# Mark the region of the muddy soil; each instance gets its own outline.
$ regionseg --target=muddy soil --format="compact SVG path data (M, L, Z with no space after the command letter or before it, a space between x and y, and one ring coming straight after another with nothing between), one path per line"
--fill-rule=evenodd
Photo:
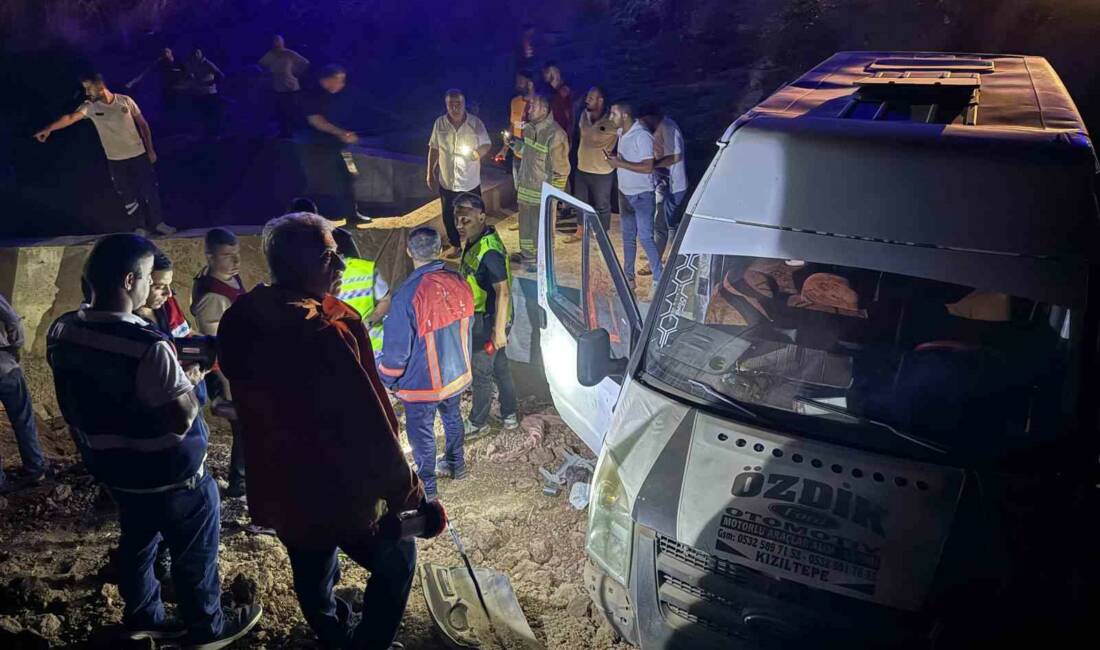
M540 440L523 428L509 433L494 425L489 435L467 444L469 475L464 481L441 481L441 498L464 538L475 564L507 572L535 634L549 649L620 648L598 616L594 616L582 583L586 513L569 505L567 490L555 498L543 495L539 466L556 469L566 448L592 458L567 427L551 421ZM39 419L44 451L59 470L57 476L42 486L0 497L0 647L54 648L121 647L104 637L103 627L119 624L122 600L106 569L108 551L117 545L118 530L112 505L89 475L81 471L65 426ZM241 576L255 582L257 598L266 611L262 622L240 648L311 648L317 646L297 607L286 552L274 537L243 532L247 517L242 499L224 499L220 570L226 590ZM414 588L398 639L409 648L440 648L418 584ZM208 467L224 487L231 439L224 421L209 416L212 432ZM461 562L447 537L418 542L419 560L456 566ZM359 601L367 572L345 559L339 592L353 602ZM13 434L5 418L0 418L0 452L9 471L19 464ZM34 394L47 401L52 397L34 360L27 367ZM521 414L554 412L551 406L526 400L521 406Z

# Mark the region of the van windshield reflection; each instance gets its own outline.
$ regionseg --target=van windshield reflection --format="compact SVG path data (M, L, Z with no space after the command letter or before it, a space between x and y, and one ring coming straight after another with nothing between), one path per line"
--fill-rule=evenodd
M838 427L866 431L866 438L892 436L933 451L993 452L1017 449L1057 437L1074 405L1066 397L1074 348L1070 309L993 291L916 277L810 261L724 255L678 255L676 276L653 306L661 311L646 349L643 371L662 382L744 420L743 409L732 409L728 399L757 412L779 416L796 431L827 436Z

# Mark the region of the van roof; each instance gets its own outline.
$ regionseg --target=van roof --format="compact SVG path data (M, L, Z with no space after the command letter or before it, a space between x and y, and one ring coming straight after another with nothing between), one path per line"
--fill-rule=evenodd
M898 121L917 121L928 116L927 112L914 110L910 120L901 120L887 108L876 117L871 110L861 111L859 104L872 104L875 109L892 96L895 104L926 107L938 98L950 102L952 95L966 99L976 89L974 116L958 116L952 123L994 128L1063 131L1087 136L1087 131L1073 100L1046 58L1032 56L911 52L839 52L766 99L753 110L757 113L790 118L806 115L852 119L861 114L870 119Z
M1097 258L1097 211L1093 185L1097 162L1082 119L1060 80L1045 58L1027 56L909 52L842 52L833 56L770 96L735 122L720 140L722 147L691 206L693 214L761 226L867 238L881 241L1043 257Z

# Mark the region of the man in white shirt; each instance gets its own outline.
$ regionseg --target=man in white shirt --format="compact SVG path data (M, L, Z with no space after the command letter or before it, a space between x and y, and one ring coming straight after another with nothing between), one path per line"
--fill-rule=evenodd
M433 190L438 186L442 203L442 214L449 245L442 253L443 257L454 258L459 257L461 239L455 223L454 212L454 200L459 194L472 193L480 196L480 158L489 153L491 142L483 122L466 111L465 98L461 90L449 89L445 96L446 112L435 121L429 143L427 166L427 185Z
M62 116L34 135L39 142L45 142L52 132L66 128L86 118L91 119L97 131L106 156L112 181L127 214L135 219L137 234L144 236L151 230L162 235L172 235L176 230L163 222L157 180L152 165L158 160L152 144L150 128L134 100L127 96L110 92L100 74L93 74L82 80L87 98L74 112ZM140 209L144 219L135 216Z
M299 77L307 70L310 63L308 59L285 46L285 41L281 35L274 35L271 49L259 60L258 65L266 69L270 75L274 94L274 103L279 132L279 137L291 137L296 114L297 98L300 92Z
M653 231L655 209L654 150L654 138L641 122L635 118L636 111L632 104L625 102L617 102L611 106L610 118L618 130L619 136L616 154L607 156L608 164L616 169L620 195L620 217L622 225L624 258L624 271L632 290L635 285L635 264L639 237L653 273L654 286L659 281L662 267Z
M668 244L675 236L681 217L681 209L687 194L688 184L684 151L684 137L677 124L657 107L652 106L641 109L640 119L654 135L654 152L655 158L657 215L655 221L655 240L659 253L663 257Z

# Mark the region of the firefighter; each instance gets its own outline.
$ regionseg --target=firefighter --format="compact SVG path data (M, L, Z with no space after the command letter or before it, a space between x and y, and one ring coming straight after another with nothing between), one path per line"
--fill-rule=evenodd
M466 426L466 434L468 438L476 435L487 427L494 382L499 393L500 415L505 428L512 429L518 427L516 394L508 360L504 350L507 345L513 310L511 295L512 277L504 245L495 229L487 224L482 198L472 194L465 194L456 199L456 222L465 245L460 269L473 293L475 313L472 330L473 403ZM447 467L440 467L445 474Z
M205 468L209 434L195 392L196 378L186 376L167 337L131 312L146 301L149 293L155 247L145 238L127 233L103 237L91 252L84 272L93 293L91 306L62 315L48 329L47 352L59 404L91 475L106 485L119 508L119 590L124 602L122 621L127 634L134 639L179 639L185 647L220 649L245 635L259 620L262 610L257 604L233 610L222 610L218 564L220 505L215 481ZM160 539L165 539L172 553L172 572L183 626L168 620L153 569L155 550Z
M523 127L523 137L520 141L507 135L507 142L518 156L522 156L517 183L517 199L519 206L520 231L519 235L520 251L510 256L513 262L525 264L527 272L535 272L536 240L543 182L549 182L555 187L564 190L570 172L568 135L552 118L549 101L545 95L535 94L531 98L528 108L528 120Z
M461 396L472 381L470 362L470 322L474 316L473 299L469 286L460 275L445 268L440 258L442 247L440 233L429 227L420 227L409 233L407 251L416 268L395 293L392 309L385 321L385 344L377 366L382 381L393 390L404 405L407 435L427 500L436 500L436 447L434 431L435 413L440 412L445 436L445 459L454 479L464 478L464 427L460 410Z
M362 257L354 240L349 232L343 229L334 229L333 234L339 255L344 259L345 268L336 293L337 297L352 306L360 315L368 329L373 352L377 355L382 351L383 335L382 321L390 309L389 287L377 270L375 261Z

